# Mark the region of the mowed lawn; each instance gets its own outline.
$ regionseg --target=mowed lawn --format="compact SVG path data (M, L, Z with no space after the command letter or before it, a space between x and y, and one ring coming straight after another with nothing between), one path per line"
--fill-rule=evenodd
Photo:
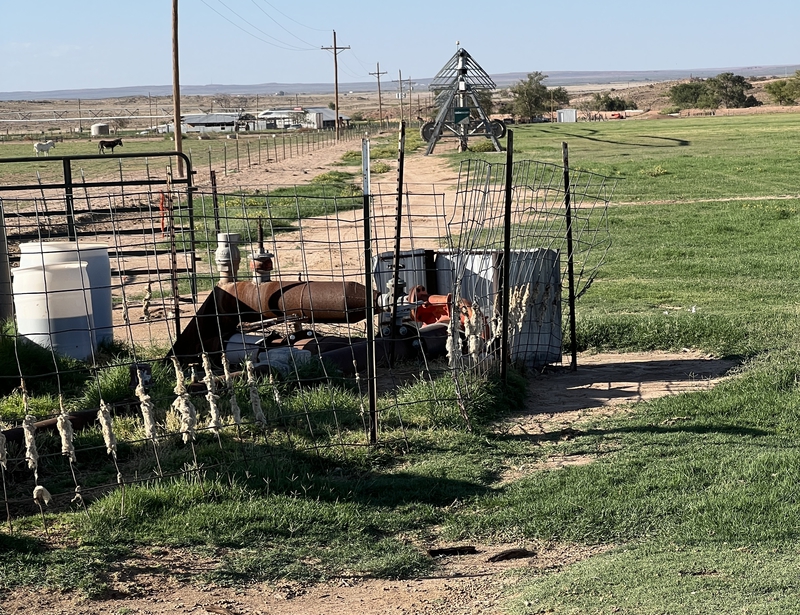
M590 123L513 125L515 159L527 158L561 164L561 142L568 142L571 167L595 172L609 177L622 179L615 194L614 202L653 202L771 196L798 195L797 161L800 156L800 113L730 117L676 118L665 120L640 120L632 119ZM502 161L505 154L459 154L453 158L478 157Z
M516 127L515 153L559 163L561 140L568 142L571 166L621 178L608 219L613 245L594 285L577 305L580 348L624 351L693 348L740 358L742 366L730 379L710 392L679 395L633 406L624 417L584 420L575 438L554 446L561 454L593 456L591 464L532 474L477 501L467 512L450 520L446 532L453 538L487 537L604 545L611 550L558 571L526 571L510 608L515 613L795 613L800 600L800 447L800 258L796 238L800 229L800 114L786 115Z
M635 350L693 348L739 359L741 367L716 389L637 404L610 418L586 418L572 425L569 439L555 431L539 437L514 436L492 427L503 408L519 408L518 400L487 390L472 434L463 430L457 409L422 403L405 406L410 452L403 456L377 451L342 460L331 452L302 460L280 452L257 468L233 467L235 477L185 487L181 484L130 488L124 517L118 491L89 506L89 518L79 512L60 514L57 527L81 548L62 548L47 540L35 515L18 524L16 538L0 537L8 555L0 559L0 586L26 585L78 589L100 596L104 587L104 561L123 561L135 548L169 545L203 554L224 548L224 558L202 581L241 583L287 579L318 580L351 573L390 578L423 575L435 565L424 556L424 545L497 543L604 547L578 563L542 569L520 565L519 582L510 589L505 606L513 613L671 613L792 613L800 602L800 279L797 239L800 223L800 114L765 116L522 126L514 128L517 156L559 163L562 140L569 143L571 165L620 178L608 221L613 244L597 279L578 305L578 338L583 349ZM546 471L538 462L554 455L580 455L591 463ZM528 467L528 473L509 482L500 479L509 468ZM467 155L447 155L456 163ZM502 161L497 153L479 156Z

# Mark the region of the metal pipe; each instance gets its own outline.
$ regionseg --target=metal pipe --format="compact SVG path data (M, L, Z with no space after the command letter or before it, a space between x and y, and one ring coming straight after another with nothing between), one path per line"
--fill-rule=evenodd
M294 282L272 281L256 285L249 282L221 284L214 288L186 327L177 337L170 353L181 359L198 357L203 351L213 353L222 350L222 340L235 333L240 323L259 322L266 318L308 320L317 323L351 323L365 319L367 299L365 286L355 282ZM377 296L373 294L373 303L377 301Z
M244 307L255 312L266 318L287 318L292 317L312 320L318 323L350 323L362 320L366 317L366 297L364 285L354 282L319 282L315 281L297 282L273 281L257 285L247 282L221 284L217 287L230 298L226 301L223 297L223 305L230 305L232 299L237 302L239 308Z

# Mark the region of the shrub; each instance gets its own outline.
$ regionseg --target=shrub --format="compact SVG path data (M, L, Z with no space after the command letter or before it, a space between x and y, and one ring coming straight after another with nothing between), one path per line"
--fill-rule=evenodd
M491 152L495 151L494 145L491 140L487 139L486 140L478 141L474 143L469 145L469 151L474 152Z
M350 173L339 171L331 171L315 176L311 181L311 183L318 184L336 184L349 182L352 178L352 174Z

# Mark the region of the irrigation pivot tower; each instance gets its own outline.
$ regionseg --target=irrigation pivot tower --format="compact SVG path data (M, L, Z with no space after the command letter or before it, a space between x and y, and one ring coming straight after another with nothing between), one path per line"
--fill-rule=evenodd
M439 110L435 121L424 123L420 130L421 137L427 143L426 156L432 153L438 140L442 138L454 137L459 139L459 151L467 151L469 137L481 136L491 139L496 151L503 151L499 141L506 133L505 124L499 120L490 120L478 99L477 92L496 90L496 85L491 78L475 61L465 49L460 48L434 78L429 86L430 90L434 92Z

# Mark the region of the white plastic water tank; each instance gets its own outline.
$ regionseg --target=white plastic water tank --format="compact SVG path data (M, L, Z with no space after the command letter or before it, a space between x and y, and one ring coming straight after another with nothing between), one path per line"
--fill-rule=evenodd
M13 270L13 290L18 334L41 346L52 349L57 353L83 360L91 357L93 349L92 336L92 303L86 262L69 262L21 267Z
M110 263L107 244L95 243L53 241L55 242L32 242L20 244L20 267L43 266L59 263L83 261L87 263L88 278L93 312L95 344L110 343L113 339L112 300Z

